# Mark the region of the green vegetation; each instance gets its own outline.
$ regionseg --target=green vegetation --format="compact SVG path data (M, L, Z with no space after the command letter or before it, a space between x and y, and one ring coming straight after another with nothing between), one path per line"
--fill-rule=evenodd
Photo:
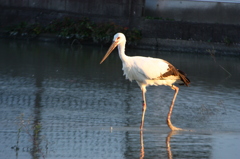
M45 26L43 26L39 24L27 24L26 22L22 22L16 25L8 27L8 32L10 36L18 36L35 37L43 33L56 34L60 39L65 40L69 40L90 41L99 44L103 44L110 43L112 40L113 35L118 32L121 32L125 34L127 38L128 42L128 44L135 45L141 38L141 31L136 29L130 29L126 27L120 26L113 23L95 23L91 21L87 18L84 18L80 20L75 20L65 17L67 18L65 18L61 20L55 20Z

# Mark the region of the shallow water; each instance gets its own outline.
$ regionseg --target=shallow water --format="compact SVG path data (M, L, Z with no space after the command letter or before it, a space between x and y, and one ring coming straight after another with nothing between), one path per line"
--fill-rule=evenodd
M200 158L223 159L227 158L236 159L240 157L240 105L240 82L240 57L213 56L207 55L139 50L126 49L128 55L137 55L157 57L165 59L187 73L192 82L190 87L180 86L180 90L173 110L172 121L174 125L191 131L171 132L165 122L168 109L174 92L168 86L148 87L146 99L148 106L145 118L145 128L142 135L139 130L141 114L141 92L136 82L130 82L122 76L121 62L116 51L100 66L99 63L108 48L88 46L74 46L55 44L27 42L0 40L0 47L0 146L0 158L15 158L19 159L38 158L56 159L67 158L101 159L124 158L175 158Z

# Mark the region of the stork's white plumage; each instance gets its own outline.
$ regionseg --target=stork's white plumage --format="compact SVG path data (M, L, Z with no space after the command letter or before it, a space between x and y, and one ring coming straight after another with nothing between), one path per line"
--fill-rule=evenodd
M150 85L163 85L170 86L175 92L170 108L167 118L167 123L170 129L175 130L182 130L172 125L171 121L171 117L172 111L177 94L178 94L179 88L172 84L176 83L185 84L187 87L190 83L190 81L183 72L177 69L170 63L162 59L148 57L136 56L129 56L125 55L125 49L126 39L125 35L121 33L114 34L114 36L112 45L110 47L100 63L101 64L110 54L117 45L118 47L119 56L122 61L124 74L129 81L135 80L141 88L142 92L143 105L142 110L142 119L140 129L143 129L145 112L146 110L146 98L145 100L146 87Z

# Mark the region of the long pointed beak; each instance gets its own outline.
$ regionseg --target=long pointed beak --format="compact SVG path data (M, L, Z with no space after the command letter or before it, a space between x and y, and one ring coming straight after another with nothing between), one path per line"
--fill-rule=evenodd
M106 60L106 59L115 48L118 44L117 42L113 42L109 48L107 52L101 61L100 64Z

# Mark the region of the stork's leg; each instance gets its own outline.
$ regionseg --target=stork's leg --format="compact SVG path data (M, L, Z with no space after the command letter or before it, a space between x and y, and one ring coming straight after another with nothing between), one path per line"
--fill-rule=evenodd
M167 118L167 123L170 129L173 130L183 130L180 128L178 128L172 125L171 120L171 116L175 101L176 98L179 90L179 88L173 85L172 84L172 89L176 91L175 92L174 96L172 100L172 103L171 103Z
M140 129L143 129L144 124L144 120L146 108L147 107L146 103L145 92L146 94L146 89L144 89L146 88L142 89L142 101L143 99L142 104L142 118L141 122Z

